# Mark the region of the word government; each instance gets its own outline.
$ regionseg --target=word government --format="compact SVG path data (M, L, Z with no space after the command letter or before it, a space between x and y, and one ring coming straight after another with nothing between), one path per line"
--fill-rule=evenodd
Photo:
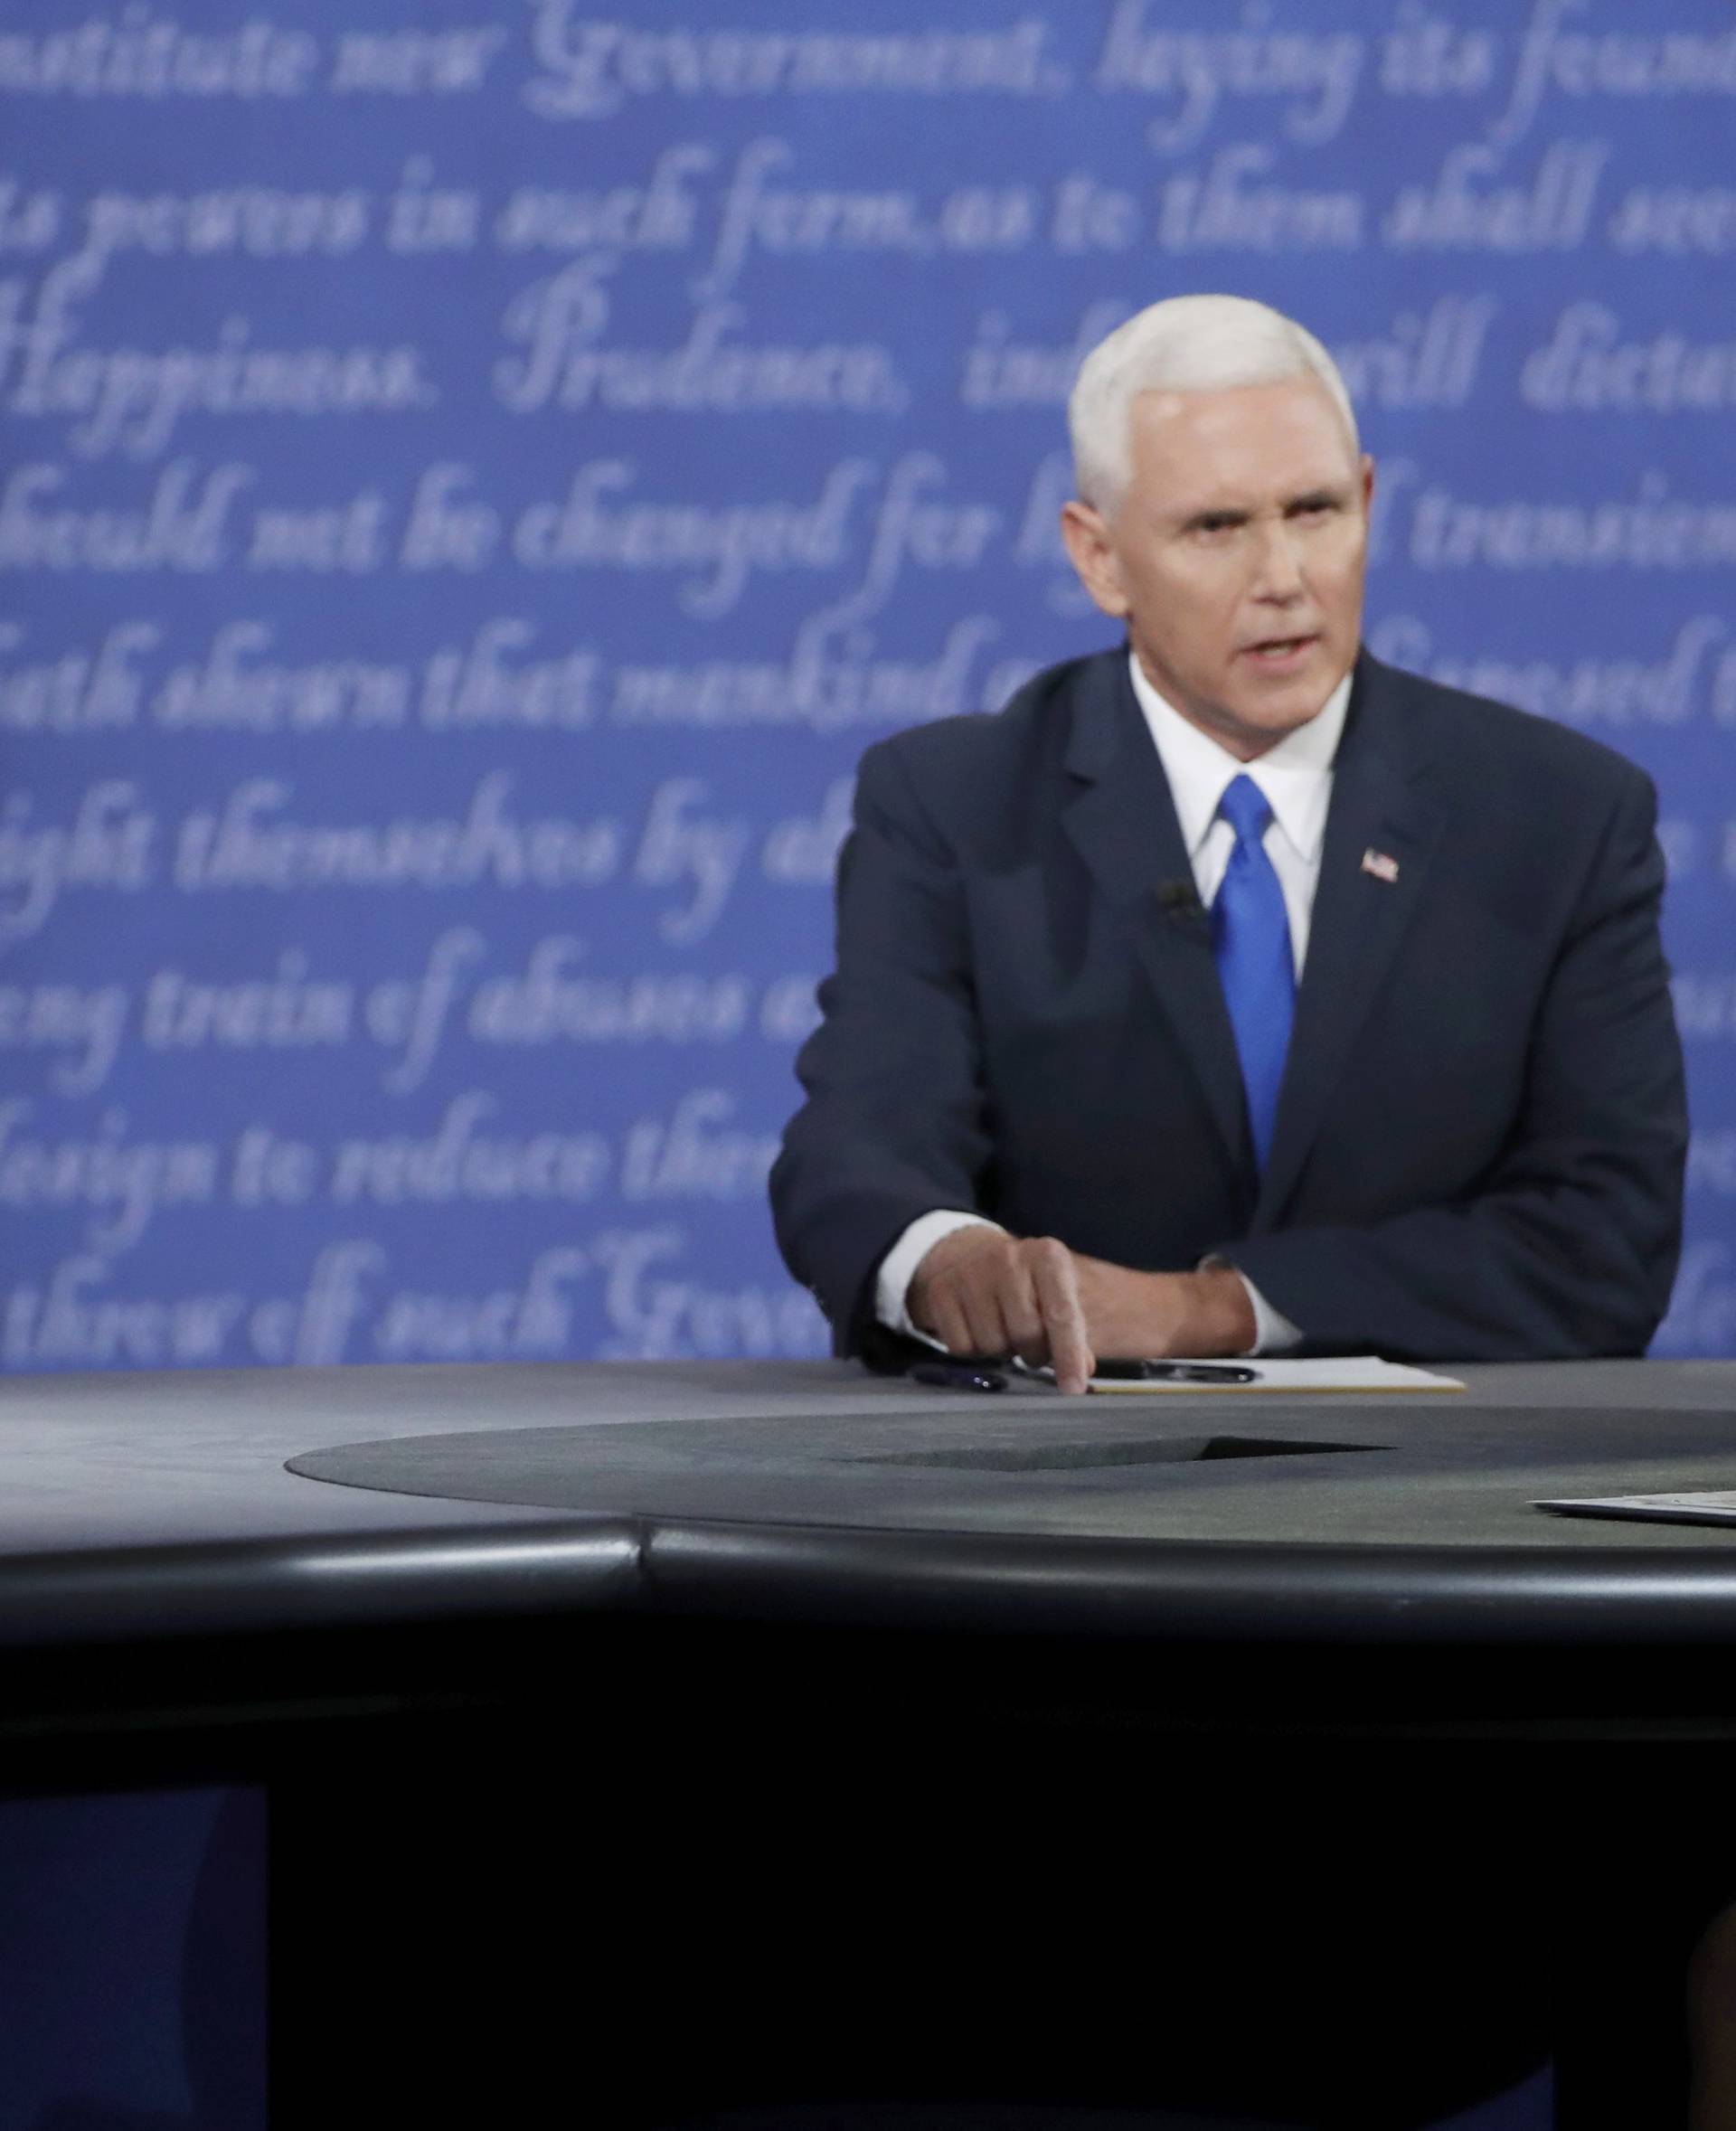
M958 32L938 29L877 34L845 32L646 31L630 23L586 19L577 0L535 0L532 46L541 71L525 84L524 100L538 115L556 120L611 117L632 99L662 95L741 99L816 94L1033 95L1058 92L1068 85L1062 70L1045 62L1046 24L1029 18L1005 30Z

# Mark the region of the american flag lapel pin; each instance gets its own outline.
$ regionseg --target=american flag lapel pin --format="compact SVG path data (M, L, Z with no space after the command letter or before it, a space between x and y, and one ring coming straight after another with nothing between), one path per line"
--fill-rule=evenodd
M1361 862L1361 870L1387 884L1396 883L1399 876L1399 863L1395 858L1371 846L1364 850Z

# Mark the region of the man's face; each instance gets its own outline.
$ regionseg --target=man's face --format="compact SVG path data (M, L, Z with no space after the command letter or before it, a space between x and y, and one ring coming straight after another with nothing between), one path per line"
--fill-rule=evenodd
M1062 514L1063 533L1074 565L1100 609L1126 622L1142 668L1168 702L1245 761L1316 716L1354 658L1360 636L1372 462L1357 457L1341 416L1322 386L1310 379L1213 391L1143 392L1134 400L1129 420L1130 480L1111 514L1072 502Z

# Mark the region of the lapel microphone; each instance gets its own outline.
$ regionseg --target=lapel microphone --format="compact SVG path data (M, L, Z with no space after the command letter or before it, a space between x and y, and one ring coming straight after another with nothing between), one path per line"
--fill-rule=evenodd
M1158 909L1166 919L1176 924L1196 926L1203 923L1207 914L1194 880L1190 877L1168 880L1159 882L1154 891Z

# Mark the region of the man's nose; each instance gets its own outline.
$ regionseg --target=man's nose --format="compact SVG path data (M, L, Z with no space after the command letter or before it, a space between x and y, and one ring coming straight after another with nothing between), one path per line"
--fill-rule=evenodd
M1287 521L1278 520L1259 528L1253 590L1256 597L1286 602L1301 596L1306 589L1297 536Z

